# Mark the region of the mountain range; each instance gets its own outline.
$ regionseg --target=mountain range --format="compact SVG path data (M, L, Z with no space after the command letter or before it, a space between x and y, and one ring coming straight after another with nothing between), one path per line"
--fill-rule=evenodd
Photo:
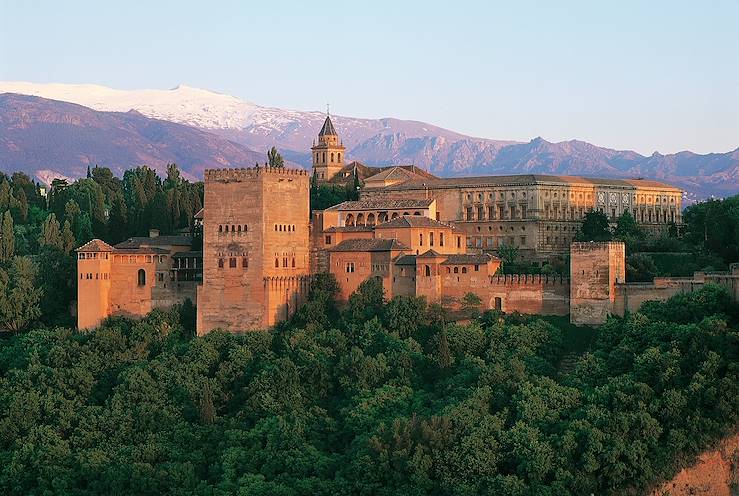
M96 85L43 84L16 82L0 82L0 166L3 170L22 169L30 172L50 170L72 177L80 176L89 164L104 164L117 172L144 163L160 168L168 161L176 161L190 176L199 177L205 167L249 166L264 161L266 150L275 145L287 160L309 168L311 146L325 118L325 113L287 110L262 106L231 96L181 85L171 90L118 90ZM739 192L739 149L724 153L698 154L686 151L673 154L644 156L633 151L610 149L575 140L553 143L538 137L526 142L470 137L423 122L387 118L365 119L332 115L332 119L347 150L347 158L372 165L414 164L440 176L531 173L612 177L643 177L666 181L684 188L692 199L733 194Z

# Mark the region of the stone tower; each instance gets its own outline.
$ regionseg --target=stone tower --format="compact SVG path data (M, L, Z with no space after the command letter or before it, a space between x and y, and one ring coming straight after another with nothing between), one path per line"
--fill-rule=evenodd
M311 148L312 154L313 171L319 183L326 182L333 178L344 166L344 154L345 148L340 141L337 133L328 114L327 115L318 137L318 143Z
M570 295L570 321L575 324L584 325L599 325L605 323L608 315L614 312L615 292L615 284L625 282L625 246L623 242L576 242L571 244Z
M77 302L78 300L77 319L79 329L87 329L96 327L111 314L110 302L111 288L111 265L113 248L105 242L96 239L87 243L76 250L78 261L77 265L78 289Z
M203 284L197 288L197 334L202 335L216 329L221 329L233 332L264 329L284 320L295 311L307 293L309 282L309 180L306 170L256 167L249 169L218 169L205 171L203 242Z

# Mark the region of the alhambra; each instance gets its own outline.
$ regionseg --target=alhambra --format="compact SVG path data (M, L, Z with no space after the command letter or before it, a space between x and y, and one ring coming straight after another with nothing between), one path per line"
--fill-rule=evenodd
M735 263L728 273L697 273L691 278L656 278L652 283L626 283L625 250L623 242L574 242L585 213L597 209L613 222L628 211L645 231L658 233L681 221L682 192L677 188L656 181L532 175L439 178L414 166L369 167L357 162L344 163L345 149L328 115L312 150L313 174L297 169L263 167L205 170L204 208L195 215L203 230L203 251L192 251L191 236L160 236L153 230L148 237L132 238L113 246L95 238L78 249L78 328L94 328L111 315L142 316L153 310L189 299L197 304L197 331L200 336L218 328L234 332L264 329L288 318L306 299L312 274L332 272L340 286L339 298L345 300L369 277L381 279L387 298L401 295L425 297L429 302L457 303L469 292L477 295L486 309L546 315L568 315L574 324L599 325L609 316L637 310L645 300L664 300L677 293L695 290L710 281L728 287L735 301L739 299L739 267ZM523 258L538 265L569 252L570 277L523 274L500 274L501 260L494 254L503 245L515 247ZM344 184L358 179L363 184L357 200L310 212L310 179L322 184Z

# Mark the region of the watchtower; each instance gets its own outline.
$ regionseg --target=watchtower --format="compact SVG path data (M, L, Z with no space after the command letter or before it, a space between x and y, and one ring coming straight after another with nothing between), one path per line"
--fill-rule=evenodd
M613 307L615 299L615 284L625 282L625 246L623 242L575 242L571 244L570 313L570 321L575 324L588 325L599 325L605 322L609 314L613 313Z
M307 292L309 277L309 179L306 171L299 169L257 167L246 169L217 169L204 171L203 282L198 288L198 306L197 331L200 336L215 329L238 331L263 329L287 318L298 306Z

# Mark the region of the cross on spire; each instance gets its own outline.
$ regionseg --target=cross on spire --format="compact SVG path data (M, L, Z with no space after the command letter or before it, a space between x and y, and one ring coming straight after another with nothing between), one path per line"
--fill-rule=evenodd
M327 111L327 115L330 115L330 105L328 102L326 105Z

